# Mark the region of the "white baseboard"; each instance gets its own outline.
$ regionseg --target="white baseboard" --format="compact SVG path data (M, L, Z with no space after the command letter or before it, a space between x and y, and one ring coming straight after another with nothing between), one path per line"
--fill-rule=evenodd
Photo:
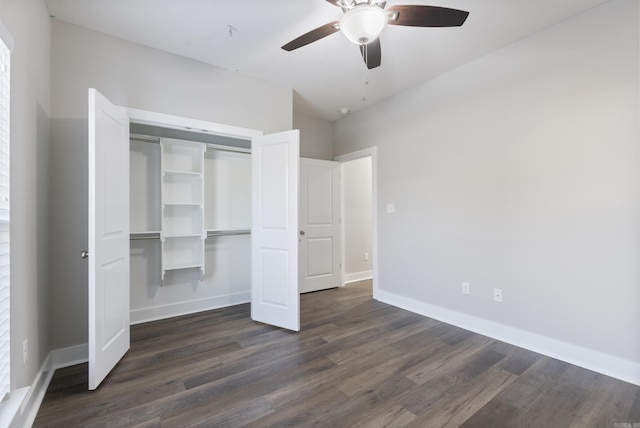
M55 369L67 367L87 362L88 360L88 343L78 345L59 349L58 349L51 352L52 366Z
M352 273L345 274L344 277L345 284L353 282L355 282L373 278L373 271L371 270L367 270L369 271L364 271Z
M19 425L20 421L17 417L29 391L29 387L25 387L11 392L8 400L0 402L0 427L10 427L10 428L22 426L23 425Z
M131 310L130 315L130 322L132 325L152 321L199 312L251 302L250 291L238 293L178 303L141 309Z
M41 404L54 373L56 369L86 362L88 357L88 344L79 345L51 351L46 357L34 379L31 386L18 389L12 392L8 401L4 402L0 405L0 427L18 428L31 427L36 417Z
M31 427L37 415L39 408L55 370L52 366L51 352L45 359L31 386L20 389L12 392L9 402L13 401L11 412L9 414L10 419L7 425L1 425L13 428L18 428ZM3 424L5 423L3 417Z
M578 366L609 376L640 386L640 363L621 358L613 355L571 344L527 331L490 321L395 294L387 291L379 290L375 298L382 302L474 332Z

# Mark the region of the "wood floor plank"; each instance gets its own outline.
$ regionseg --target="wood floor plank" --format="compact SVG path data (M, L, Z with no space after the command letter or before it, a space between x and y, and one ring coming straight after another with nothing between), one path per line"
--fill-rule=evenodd
M520 375L530 368L535 363L543 356L531 351L520 348L510 347L513 349L508 354L504 361L500 365L501 368L514 374Z
M518 409L494 397L494 398L489 401L463 423L460 426L460 428L510 428L514 426L512 421L517 415Z
M500 394L499 398L504 402L511 405L520 410L525 408L532 402L537 400L543 395L556 386L561 375L569 368L568 364L546 357L542 357L537 362L532 365L530 369L523 373L511 387Z
M419 416L426 413L437 404L442 402L443 398L452 395L463 386L463 390L469 385L473 385L472 381L485 373L503 359L505 356L485 346L462 359L452 359L452 364L444 364L440 366L436 375L432 377L410 396L402 400L402 404L410 411ZM499 379L515 380L516 376L512 379L499 371Z
M247 427L265 428L268 427L281 427L324 426L324 416L331 413L331 410L346 400L346 396L336 388L332 387L321 386L317 388L312 399L304 398L290 403L279 411L256 420L244 426Z
M170 426L190 428L231 427L242 426L261 418L274 412L274 410L263 396L248 402L243 402L226 410L212 414L211 411L195 414L192 412L187 413L181 412L170 418L166 418L163 422L163 426Z
M632 385L373 300L370 280L345 287L301 295L301 332L295 333L252 321L248 304L131 326L131 349L96 391L88 391L87 363L55 371L33 426L37 427L65 428L160 427L283 427L399 427L462 426L466 428L537 427L591 427L640 422L640 387Z
M303 378L299 378L288 385L279 389L268 395L268 399L274 406L279 407L285 405L294 400L309 393L309 385L330 385L338 387L350 376L356 375L361 372L381 364L391 358L400 356L400 352L390 347L385 348L381 348L367 355L361 357L356 360L351 360L333 367L329 370L316 373L313 375Z
M536 400L532 402L527 406L519 411L512 421L515 426L525 426L533 421L542 426L554 426L569 427L576 416L577 410L581 401L586 398L586 391L582 388L564 383L559 383L554 387L549 389Z
M399 404L395 404L387 408L383 407L377 408L372 411L365 414L362 419L353 425L351 426L354 428L400 428L406 426L416 419L416 416Z
M348 396L355 396L366 392L375 390L383 383L389 379L397 376L407 380L410 387L414 387L416 384L398 373L398 369L402 366L405 356L401 355L390 359L368 369L354 375L341 379L338 388Z
M394 375L381 379L374 385L366 390L351 397L332 409L331 413L322 415L322 417L309 421L311 425L326 426L338 426L351 427L361 422L363 418L378 409L383 410L393 407L396 403L395 398L409 393L415 384L399 374Z
M625 421L640 421L640 388L636 388L631 384L633 390L630 394L631 397L633 397L633 403L628 415ZM616 419L620 415L615 415Z
M456 384L443 396L410 424L409 427L438 426L444 428L458 427L471 417L501 392L509 387L518 376L493 367L480 375L469 380ZM552 425L540 425L548 427Z
M440 323L428 318L407 325L377 339L365 343L361 345L342 349L328 356L333 361L340 364L355 358L368 354L377 349L391 345L398 341L412 336L428 329Z
M446 370L456 370L465 365L469 358L480 351L480 349L490 342L490 339L483 336L473 336L463 343L459 343L457 347L452 347L438 341L434 341L428 342L433 349L429 358L405 371L404 375L418 384L423 384L435 376L440 374Z
M212 382L246 372L255 372L261 370L271 370L285 366L290 365L293 359L295 364L314 359L314 356L309 356L308 351L316 349L326 343L322 338L314 338L297 343L295 349L282 347L270 350L264 353L256 352L240 360L236 360L211 370L206 373L199 373L195 375L184 378L185 387L189 389Z
M617 423L621 422L618 415L630 414L635 396L633 389L630 385L621 388L618 382L613 379L601 376L597 376L591 389L584 398L580 401L576 410L576 414L570 426L572 428L585 428L605 426L613 426ZM582 374L589 371L584 369L577 370ZM571 368L566 372L571 372Z

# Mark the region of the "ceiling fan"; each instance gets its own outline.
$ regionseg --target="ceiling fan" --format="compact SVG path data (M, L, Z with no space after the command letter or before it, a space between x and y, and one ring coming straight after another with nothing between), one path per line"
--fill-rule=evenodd
M418 5L396 5L385 9L386 1L376 0L325 0L333 5L342 8L344 14L339 21L333 21L308 32L281 47L288 52L294 50L321 39L334 33L340 31L352 42L359 45L362 56L368 69L377 68L381 63L381 49L379 36L387 24L392 25L420 27L447 27L462 26L470 12L454 9L434 6Z

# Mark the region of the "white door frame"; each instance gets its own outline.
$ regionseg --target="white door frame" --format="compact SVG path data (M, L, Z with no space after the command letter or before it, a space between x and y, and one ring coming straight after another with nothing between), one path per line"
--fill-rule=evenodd
M372 259L373 283L373 298L377 299L379 291L378 264L378 218L377 161L377 148L376 146L364 149L334 157L334 160L342 164L346 162L367 157L371 157L372 181ZM341 223L341 243L342 249L341 253L342 275L341 285L345 286L345 239L344 220ZM344 218L344 188L341 188L341 218ZM341 177L343 176L342 172L344 166L341 164ZM344 186L343 181L341 178L341 186Z
M131 108L126 108L127 112L130 118L130 122L133 123L190 131L189 132L231 137L250 141L253 137L263 135L262 131L200 120L149 111Z

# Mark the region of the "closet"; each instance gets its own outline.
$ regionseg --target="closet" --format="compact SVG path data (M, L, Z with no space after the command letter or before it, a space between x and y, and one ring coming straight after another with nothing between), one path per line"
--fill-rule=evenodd
M131 323L137 323L250 301L250 267L251 253L250 242L251 214L251 159L248 141L191 132L132 124L130 131L130 236L131 262L130 305Z
M94 88L88 88L88 247L79 253L88 263L88 334L89 390L95 390L130 348L130 324L249 302L252 320L299 331L298 245L299 131L293 130L264 135L261 131L125 107L114 104ZM162 162L168 155L170 163Z

